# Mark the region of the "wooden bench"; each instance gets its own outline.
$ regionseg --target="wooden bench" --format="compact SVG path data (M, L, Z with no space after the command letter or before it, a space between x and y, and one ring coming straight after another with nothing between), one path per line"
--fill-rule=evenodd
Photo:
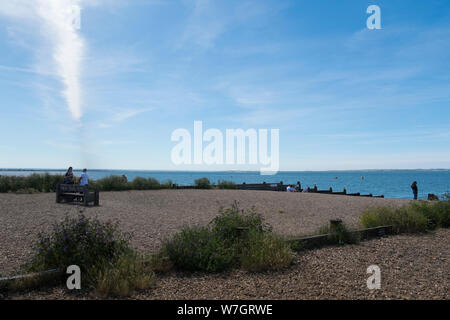
M87 186L83 186L71 184L57 184L56 189L56 202L60 204L63 199L66 202L73 202L77 201L85 206L89 206L89 202L93 202L93 205L98 206L99 204L99 190L89 190Z

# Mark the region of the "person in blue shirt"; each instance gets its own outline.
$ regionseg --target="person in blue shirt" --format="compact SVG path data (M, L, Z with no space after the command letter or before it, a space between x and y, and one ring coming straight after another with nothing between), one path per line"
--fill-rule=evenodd
M87 169L85 169L87 168L83 169L83 173L81 174L80 181L80 185L83 186L88 186L88 180Z

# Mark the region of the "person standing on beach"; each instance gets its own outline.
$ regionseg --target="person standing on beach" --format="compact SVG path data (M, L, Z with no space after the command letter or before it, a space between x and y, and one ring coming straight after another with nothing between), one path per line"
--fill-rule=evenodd
M418 196L418 192L417 181L415 181L411 184L411 188L413 192L414 198L414 200L417 200Z
M88 169L84 168L80 178L80 185L83 186L88 186L88 179L87 170Z

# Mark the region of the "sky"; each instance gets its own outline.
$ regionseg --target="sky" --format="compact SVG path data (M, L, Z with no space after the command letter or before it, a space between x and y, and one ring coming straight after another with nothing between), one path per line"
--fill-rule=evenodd
M280 170L332 170L450 168L450 2L446 0L415 1L389 0L300 1L295 0L9 0L0 2L0 108L2 124L0 128L0 168L85 168L160 170L200 170L257 169L250 165L175 165L171 159L171 151L177 143L170 139L175 129L184 128L193 133L194 121L202 121L204 129L215 128L225 133L225 129L279 129L279 152ZM369 30L366 25L368 5L378 5L381 11L381 29ZM79 28L63 14L75 6L81 8Z

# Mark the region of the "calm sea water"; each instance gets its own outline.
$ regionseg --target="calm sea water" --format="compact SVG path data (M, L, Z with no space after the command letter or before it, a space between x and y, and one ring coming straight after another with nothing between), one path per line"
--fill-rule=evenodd
M332 187L334 191L342 191L345 186L348 193L360 192L366 194L383 195L389 198L412 198L411 184L415 179L418 183L420 199L426 199L428 193L433 193L441 197L446 192L450 191L450 170L383 170L349 171L295 172L283 172L270 176L263 176L256 172L192 172L170 171L142 171L120 170L88 170L89 177L95 180L111 175L120 175L125 174L130 181L137 176L155 178L162 182L170 179L180 185L193 185L196 178L208 177L212 183L221 180L232 181L236 183L260 183L264 182L273 183L283 181L284 184L294 184L300 180L303 188L316 184L319 189L327 189ZM0 170L0 175L28 175L32 173L64 174L65 170L50 169L18 170ZM81 170L73 170L77 176L81 175Z

